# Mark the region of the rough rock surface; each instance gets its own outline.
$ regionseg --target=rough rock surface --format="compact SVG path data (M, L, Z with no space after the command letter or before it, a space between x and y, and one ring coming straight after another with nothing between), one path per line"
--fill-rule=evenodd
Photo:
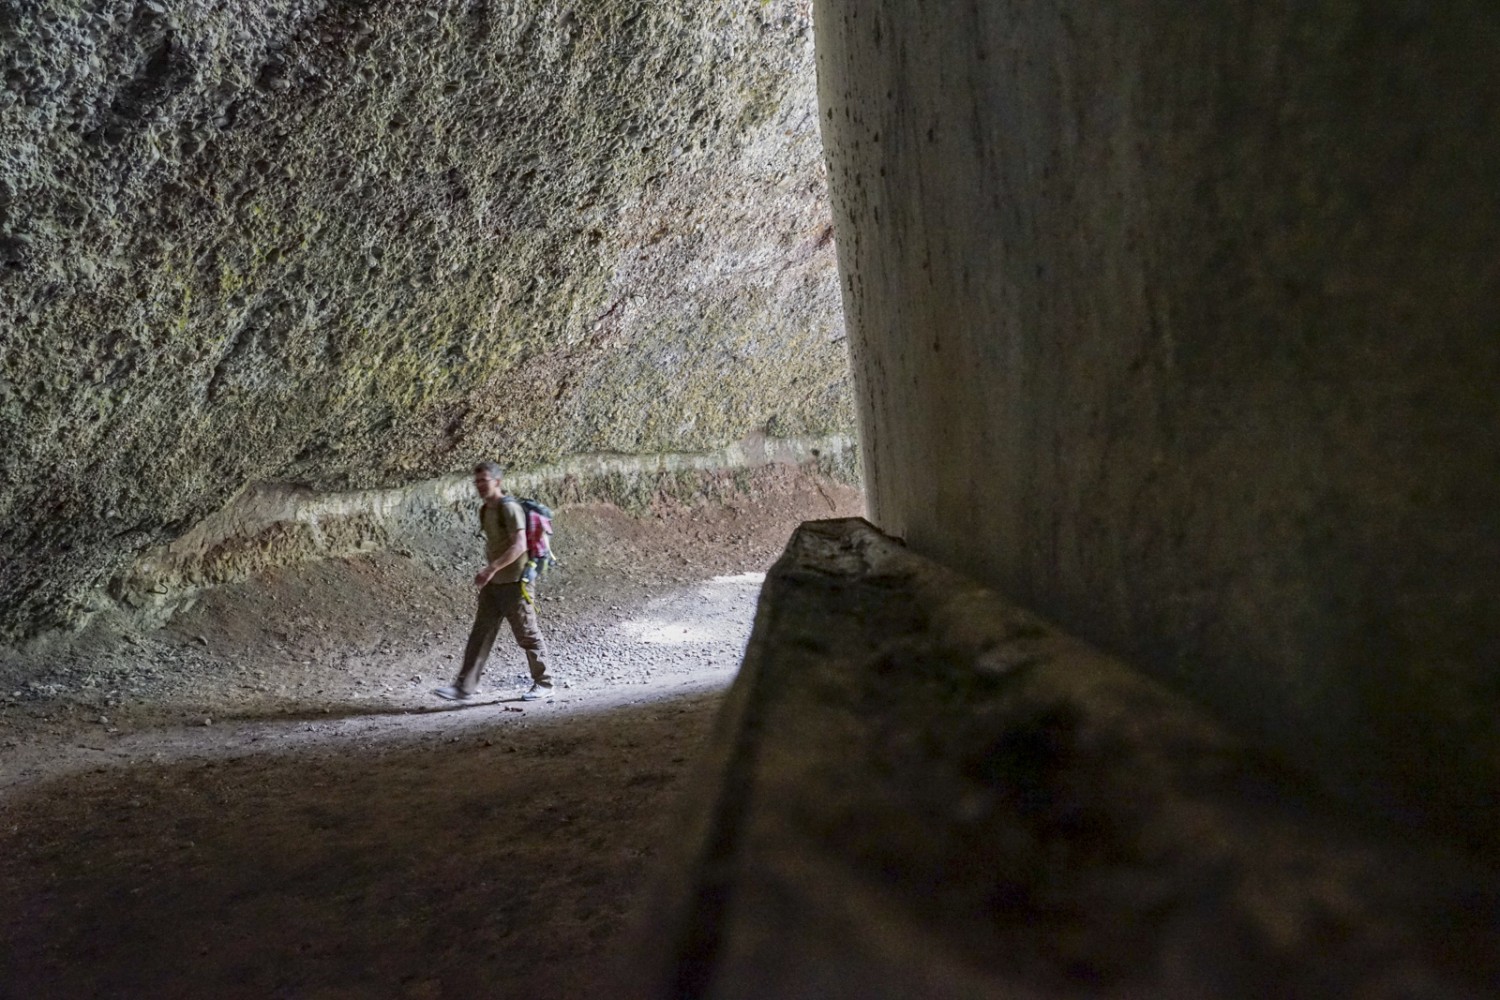
M679 864L669 867L624 996L718 998L1043 998L1490 997L1500 972L1500 872L1418 833L1351 814L1233 737L1194 706L975 583L904 548L858 519L803 524L766 580L746 658L726 702L691 816L672 840Z
M130 555L174 538L252 482L286 482L314 490L389 487L454 471L497 452L523 467L575 454L708 450L760 430L776 438L848 432L852 414L815 109L810 15L804 0L734 4L445 0L433 3L259 0L25 0L0 7L0 542L0 638L76 621Z

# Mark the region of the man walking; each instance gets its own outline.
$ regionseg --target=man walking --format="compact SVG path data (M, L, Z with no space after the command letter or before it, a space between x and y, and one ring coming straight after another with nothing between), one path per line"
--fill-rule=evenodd
M533 684L521 697L526 701L552 698L553 682L548 670L546 644L537 624L535 609L521 582L528 554L524 511L519 503L502 492L502 468L494 462L482 462L474 468L474 485L483 502L480 512L480 524L486 540L487 565L473 578L479 590L477 611L465 651L462 667L453 684L433 691L440 698L457 701L466 700L474 694L502 620L509 623L518 645L525 651Z

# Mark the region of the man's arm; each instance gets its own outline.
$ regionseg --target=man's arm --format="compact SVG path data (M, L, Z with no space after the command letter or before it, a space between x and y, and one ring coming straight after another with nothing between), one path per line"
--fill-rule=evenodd
M509 545L502 553L489 563L475 576L475 586L484 587L496 573L516 560L526 551L527 546L525 530L521 529L515 532Z

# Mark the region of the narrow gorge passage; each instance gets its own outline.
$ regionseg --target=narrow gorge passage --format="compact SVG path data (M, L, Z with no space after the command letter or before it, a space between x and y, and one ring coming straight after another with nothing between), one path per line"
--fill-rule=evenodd
M471 615L461 565L436 566L397 552L311 565L212 593L167 628L119 642L85 635L64 651L49 683L11 692L0 714L0 896L13 901L0 925L0 950L12 957L1 997L244 997L603 996L615 951L623 944L724 690L734 676L753 617L761 576L798 520L860 511L858 491L802 473L768 470L721 505L673 506L632 516L602 504L560 510L559 533L574 549L540 603L563 685L552 702L522 703L524 660L502 635L478 699L455 708L429 695L452 671ZM142 658L130 676L149 678L135 695L109 686L127 654Z

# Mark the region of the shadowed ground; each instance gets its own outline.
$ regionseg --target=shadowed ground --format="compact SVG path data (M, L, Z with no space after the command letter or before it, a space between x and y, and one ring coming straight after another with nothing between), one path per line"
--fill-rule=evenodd
M632 914L688 763L697 754L719 699L719 683L688 683L662 698L590 712L564 704L518 714L503 703L442 714L455 721L414 732L371 732L369 725L286 752L273 749L284 724L261 726L260 750L158 763L137 761L45 783L5 803L0 883L10 904L1 931L8 956L5 997L345 997L510 996L572 997L608 994L600 980L608 947Z
M503 635L475 702L453 707L429 694L453 675L472 611L473 537L414 539L411 550L307 566L209 593L193 611L159 632L97 630L0 666L0 998L399 997L586 997L614 995L611 965L623 931L646 904L641 894L748 637L762 576L799 520L860 507L857 490L788 471L766 469L721 503L666 502L632 516L602 504L559 510L566 564L543 588L540 610L562 681L552 702L523 703L524 659Z

